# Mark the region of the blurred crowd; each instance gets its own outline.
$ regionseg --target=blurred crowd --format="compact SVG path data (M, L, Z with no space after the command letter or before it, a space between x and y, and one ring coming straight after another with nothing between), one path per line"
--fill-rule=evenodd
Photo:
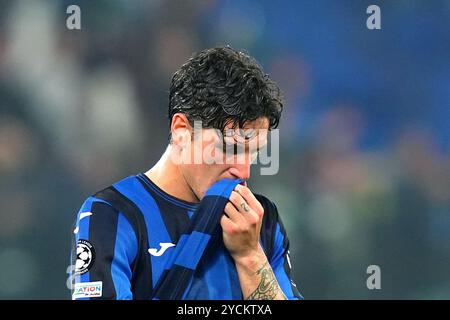
M147 170L158 160L168 142L167 102L171 75L193 52L217 45L229 44L254 56L284 91L285 107L280 124L281 156L279 173L274 176L254 176L248 184L256 192L263 193L275 202L289 234L293 277L306 299L450 298L450 7L449 1L378 1L382 11L382 30L368 30L365 25L367 1L249 1L75 0L21 1L3 0L0 9L0 266L0 299L70 299L66 284L72 228L79 206L90 194L126 176ZM81 7L81 30L67 30L66 25L66 7L75 3ZM367 290L368 265L379 265L381 270L381 290Z

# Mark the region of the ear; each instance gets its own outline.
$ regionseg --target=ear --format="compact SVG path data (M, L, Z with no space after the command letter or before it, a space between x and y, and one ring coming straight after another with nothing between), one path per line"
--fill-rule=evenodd
M191 136L192 128L186 115L182 113L177 113L173 115L171 125L172 140L175 145L183 147L185 146L187 142L191 140Z

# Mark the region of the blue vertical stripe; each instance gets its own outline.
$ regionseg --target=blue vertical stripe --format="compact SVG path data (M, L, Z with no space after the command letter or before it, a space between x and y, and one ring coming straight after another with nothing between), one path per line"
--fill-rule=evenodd
M86 212L90 212L93 204L96 199L90 196L83 204L80 209L77 215L76 222L76 228L78 228L78 232L75 236L75 246L74 250L75 250L74 254L76 255L77 244L80 239L89 240L89 228L90 216L85 217L80 221L80 214ZM80 283L89 282L89 271L81 275L74 275L75 283ZM79 298L76 300L89 300L89 298ZM76 262L76 256L74 261Z
M131 288L132 271L130 267L137 256L137 238L132 227L123 214L119 214L117 228L117 232L114 251L114 256L111 267L112 277L116 293L117 293L116 299L121 300L129 300L133 299Z
M84 218L80 220L80 214L86 212L90 212L92 208L92 204L94 203L95 199L91 197L90 196L85 202L79 212L77 218L77 225L79 229L79 230L76 236L76 241L78 244L78 240L82 239L90 241L89 240L89 228L90 216L84 217ZM90 280L89 272L87 272L79 276L80 281L78 282L89 282Z
M208 299L215 300L225 300L238 299L241 295L241 288L236 268L234 262L224 247L221 245L215 253L213 259L206 269L204 279L208 285L209 295Z
M136 205L142 213L147 227L148 238L149 244L149 248L153 248L160 249L160 242L172 242L164 223L159 209L155 201L144 188L137 177L129 177L113 185L120 193L126 197ZM152 278L153 286L155 286L165 267L165 260L160 257L153 257L151 260L151 255L147 254L152 264Z
M179 253L176 258L175 264L191 269L195 269L200 259L203 255L205 249L212 235L194 231L189 235L182 235L177 246L178 249L175 254ZM189 250L182 250L187 244Z

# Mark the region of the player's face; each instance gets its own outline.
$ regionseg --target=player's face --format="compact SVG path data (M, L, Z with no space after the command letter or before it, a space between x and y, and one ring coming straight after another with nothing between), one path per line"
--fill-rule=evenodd
M190 156L191 160L190 164L182 164L181 169L186 180L198 199L202 199L207 189L214 183L224 178L241 179L246 180L250 178L250 169L251 165L257 158L258 150L267 145L267 137L269 122L267 118L261 118L245 124L243 128L232 129L232 124L227 125L223 134L219 131L214 129L201 129L201 136L195 134L189 146ZM201 161L196 161L195 156L199 160L201 154Z

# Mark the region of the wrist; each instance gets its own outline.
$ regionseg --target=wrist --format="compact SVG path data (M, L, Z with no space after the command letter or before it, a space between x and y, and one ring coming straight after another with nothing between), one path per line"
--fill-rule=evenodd
M262 266L268 262L267 258L261 246L258 244L258 248L244 255L238 256L233 257L237 268L243 269L250 273L254 273L258 271Z

